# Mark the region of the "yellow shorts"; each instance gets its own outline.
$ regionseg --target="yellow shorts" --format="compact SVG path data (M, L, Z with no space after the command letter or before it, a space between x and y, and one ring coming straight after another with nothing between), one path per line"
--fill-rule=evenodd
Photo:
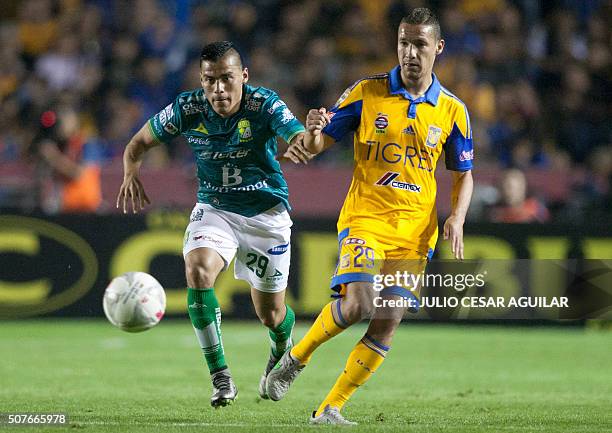
M368 282L375 283L377 276L394 275L398 272L418 275L424 273L429 255L410 249L387 244L377 240L375 235L362 231L353 231L346 229L339 233L339 255L337 267L331 281L331 288L338 294L335 296L344 296L347 284L351 282ZM420 287L407 287L403 285L399 286L394 284L385 288L386 293L407 297L414 297L418 301L420 297Z

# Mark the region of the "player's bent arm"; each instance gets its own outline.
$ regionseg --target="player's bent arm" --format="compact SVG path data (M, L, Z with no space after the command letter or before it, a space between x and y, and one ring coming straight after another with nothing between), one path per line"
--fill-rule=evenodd
M307 151L304 147L304 132L299 132L291 138L287 149L282 156L278 158L279 162L291 161L296 164L301 164L299 163L307 164L314 156L313 154Z
M306 131L304 135L304 148L309 152L314 155L318 154L322 152L332 146L336 142L333 138L323 133L315 135L310 131Z
M304 137L304 147L309 152L316 155L331 146L334 142L332 138L324 135L322 131L331 121L330 117L325 108L322 107L317 110L312 108L308 113L306 120L306 131Z
M144 153L149 149L159 144L159 142L152 133L147 122L132 138L126 146L123 156L124 178L118 194L116 205L118 209L122 205L123 213L127 213L129 197L133 213L137 213L139 209L143 209L145 205L151 203L139 178L139 171L142 161Z
M452 171L453 182L451 200L451 216L454 216L458 218L462 221L464 221L470 204L473 190L473 178L471 170L462 172L456 171Z
M124 172L124 176L128 174L135 173L137 174L141 164L144 153L160 143L153 135L147 121L141 128L132 138L126 146L123 156Z

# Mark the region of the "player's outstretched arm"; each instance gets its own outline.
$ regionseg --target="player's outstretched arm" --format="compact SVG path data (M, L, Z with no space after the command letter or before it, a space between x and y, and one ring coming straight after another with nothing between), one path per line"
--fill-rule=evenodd
M132 137L132 138L126 146L123 156L124 178L117 197L116 205L118 209L122 205L123 214L127 212L129 206L128 199L134 213L144 209L145 204L151 203L139 178L139 172L143 156L146 151L159 143L152 134L147 123Z
M453 183L451 201L452 208L451 213L445 222L443 235L445 240L450 240L451 244L451 250L456 259L463 260L464 256L463 231L463 227L471 199L473 188L473 178L470 170L464 172L452 171L453 179Z
M326 149L333 144L333 140L327 138L322 132L323 128L329 124L331 120L325 108L311 109L308 113L306 121L306 131L304 137L304 148L309 152L315 155Z
M297 164L304 163L302 164L307 164L314 156L313 154L307 151L304 147L304 133L299 133L291 140L287 149L282 156L278 159L280 162L291 161Z

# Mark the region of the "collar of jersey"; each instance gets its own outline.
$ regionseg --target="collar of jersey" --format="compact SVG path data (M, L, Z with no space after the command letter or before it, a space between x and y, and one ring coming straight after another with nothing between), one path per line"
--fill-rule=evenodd
M409 100L413 103L427 102L434 106L437 104L438 99L441 89L441 85L435 74L432 72L432 83L423 96L415 99L407 91L403 86L401 78L401 69L399 65L390 71L389 76L389 81L390 93L394 95L398 94Z

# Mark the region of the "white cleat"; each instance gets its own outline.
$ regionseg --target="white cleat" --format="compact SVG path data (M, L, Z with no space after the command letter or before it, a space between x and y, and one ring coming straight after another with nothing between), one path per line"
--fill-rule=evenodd
M338 409L329 405L327 405L321 414L322 415L316 416L316 410L309 420L310 424L321 425L327 425L331 424L336 425L357 425L357 423L348 420L343 417Z
M269 398L274 401L278 401L282 399L288 391L290 386L304 368L305 366L295 359L290 354L290 350L287 350L272 370L268 373L266 381L266 392Z
M276 358L271 352L270 354L268 363L260 379L258 390L259 396L263 399L269 399L268 395L266 391L266 383L267 377L270 372L280 359Z
M211 398L211 407L217 408L227 406L232 404L236 398L238 391L235 385L228 369L226 369L215 373L211 376L213 387L213 392Z

